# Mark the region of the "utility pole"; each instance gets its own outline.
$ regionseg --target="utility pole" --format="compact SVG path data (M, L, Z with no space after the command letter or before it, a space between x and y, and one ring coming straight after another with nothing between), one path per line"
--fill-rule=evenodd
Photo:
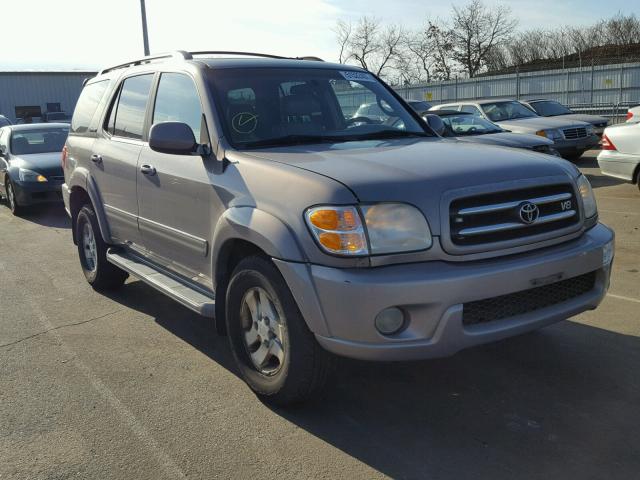
M148 36L147 24L146 13L145 0L140 0L141 13L142 21L142 28L144 48L144 55L146 56L150 55Z

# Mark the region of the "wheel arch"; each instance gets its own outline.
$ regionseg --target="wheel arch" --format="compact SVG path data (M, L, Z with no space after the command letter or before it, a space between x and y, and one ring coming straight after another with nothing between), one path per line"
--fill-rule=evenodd
M78 213L84 204L90 204L95 212L102 238L105 243L112 243L109 229L102 201L96 183L87 170L78 168L73 173L68 183L70 191L69 204L69 208L71 216L72 231L74 244L77 244L75 225Z

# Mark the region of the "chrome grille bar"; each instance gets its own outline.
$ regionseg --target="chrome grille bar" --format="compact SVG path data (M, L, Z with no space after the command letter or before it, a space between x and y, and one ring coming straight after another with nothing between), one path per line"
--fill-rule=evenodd
M570 218L578 213L574 210L568 210L563 212L539 217L536 221L530 224L518 223L512 222L461 229L458 233L461 236L471 236L489 234L502 231L519 229L539 225ZM519 201L516 205L520 203Z
M530 202L537 205L541 205L570 199L572 197L571 193L563 193L559 194L540 197L520 200L476 207L464 208L458 211L457 214L462 216L488 213L512 209L524 202Z

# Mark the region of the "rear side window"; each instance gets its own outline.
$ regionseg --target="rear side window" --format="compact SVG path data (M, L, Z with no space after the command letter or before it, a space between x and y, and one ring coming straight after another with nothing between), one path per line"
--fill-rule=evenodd
M94 115L99 104L106 91L110 80L104 80L86 85L83 89L76 106L71 123L71 131L75 133L82 133L88 130Z
M116 101L112 106L107 124L107 131L115 136L136 139L142 139L143 133L144 123L146 108L153 79L153 74L148 74L128 78L123 82Z
M180 122L185 123L190 126L194 133L196 140L199 142L202 117L202 111L199 96L192 80L188 76L178 73L162 73L157 92L154 110L153 123L169 121Z

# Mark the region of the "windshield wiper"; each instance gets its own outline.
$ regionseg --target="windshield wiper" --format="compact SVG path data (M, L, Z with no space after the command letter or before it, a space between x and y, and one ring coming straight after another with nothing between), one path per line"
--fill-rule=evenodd
M243 145L246 147L265 147L272 146L295 145L322 143L332 143L346 141L343 137L339 136L311 135L284 135L286 136L265 139L248 142Z
M414 132L403 130L389 129L347 136L345 137L340 137L348 141L366 140L375 139L397 138L416 137L429 137L433 136L425 132Z

